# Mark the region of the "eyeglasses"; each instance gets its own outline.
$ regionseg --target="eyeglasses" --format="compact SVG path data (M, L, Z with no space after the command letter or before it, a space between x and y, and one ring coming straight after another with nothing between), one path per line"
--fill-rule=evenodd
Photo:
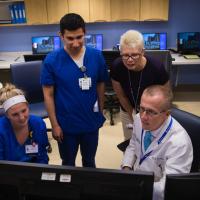
M141 106L140 106L138 107L137 108L137 112L139 112L141 114L145 112L147 112L145 113L151 117L153 117L166 111L157 112L151 109L148 109Z
M137 60L140 56L142 54L136 54L128 55L124 55L122 54L121 56L123 60L128 60L130 58L133 60Z

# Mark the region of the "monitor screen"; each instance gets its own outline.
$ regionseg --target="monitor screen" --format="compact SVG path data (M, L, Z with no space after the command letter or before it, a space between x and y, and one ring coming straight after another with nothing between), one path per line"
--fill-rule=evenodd
M199 52L200 50L200 32L181 32L177 33L177 49L179 53L192 53Z
M178 200L178 199L182 200L195 199L195 200L200 199L200 173L198 172L196 173L185 174L167 175L166 179L165 192L165 200Z
M119 200L133 200L151 200L153 191L153 173L137 172L129 172L120 170L102 169L87 168L51 165L38 164L7 161L0 161L0 195L9 197L10 193L9 188L13 191L16 196L17 197L12 199L32 199L36 200L43 199L52 199L67 200L71 199L78 200L82 199L89 200L99 199L104 200L112 199ZM21 198L17 198L18 194Z
M166 50L167 48L167 33L141 33L143 34L144 42L145 49L154 50Z
M85 37L85 45L88 46L95 48L101 51L103 50L103 35L101 34L86 34Z
M46 54L50 52L60 48L61 46L61 41L59 36L39 36L35 37L32 37L32 50L33 54Z

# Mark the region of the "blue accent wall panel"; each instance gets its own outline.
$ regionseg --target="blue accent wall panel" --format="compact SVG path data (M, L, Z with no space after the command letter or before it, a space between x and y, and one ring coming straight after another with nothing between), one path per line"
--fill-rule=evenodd
M142 32L167 32L168 37L168 48L172 47L176 47L176 38L177 32L186 31L200 31L200 25L199 21L200 17L200 0L169 0L169 20L165 22L164 21L158 22L122 22L100 23L88 23L86 27L87 29L87 33L92 33L96 34L101 33L104 37L104 43L103 45L105 49L111 48L119 42L120 36L121 34L130 29L134 29L138 30ZM0 27L0 51L31 51L31 37L41 35L57 35L59 30L59 25L43 25L41 26L27 26L5 27Z

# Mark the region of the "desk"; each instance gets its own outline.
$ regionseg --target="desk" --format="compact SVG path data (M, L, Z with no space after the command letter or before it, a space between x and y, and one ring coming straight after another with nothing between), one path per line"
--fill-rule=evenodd
M24 58L23 55L31 52L0 52L0 83L1 81L4 85L4 83L9 82L11 81L10 68L10 64L20 62L24 62Z
M175 68L176 73L175 78L175 82L174 86L176 87L178 84L179 75L180 71L180 67L184 67L188 66L193 65L200 68L200 58L198 59L187 59L183 57L183 56L179 54L171 53L172 58L176 60L173 60L172 63L172 68Z
M32 52L28 51L24 51L26 52L0 52L0 69L10 69L10 64L17 62L24 62L24 58L23 55L25 54L29 54Z

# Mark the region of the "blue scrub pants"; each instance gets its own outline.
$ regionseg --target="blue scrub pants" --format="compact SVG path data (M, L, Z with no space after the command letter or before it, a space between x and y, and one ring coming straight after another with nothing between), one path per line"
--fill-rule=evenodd
M99 130L96 131L88 133L72 134L65 134L64 132L64 137L62 143L58 143L59 150L62 161L62 165L64 165L75 166L75 162L79 146L80 144L80 150L82 158L82 166L85 167L91 167L95 168L96 167L95 162L95 157L98 144L98 140Z

